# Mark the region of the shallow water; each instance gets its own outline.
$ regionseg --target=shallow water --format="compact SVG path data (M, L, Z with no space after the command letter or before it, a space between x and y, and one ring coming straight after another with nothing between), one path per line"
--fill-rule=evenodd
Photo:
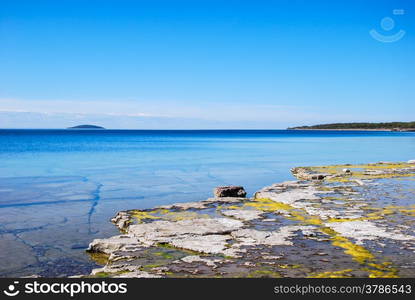
M89 272L94 264L83 251L92 239L113 235L118 233L109 220L117 211L134 208L144 208L168 203L201 200L210 196L213 186L235 184L244 186L249 194L271 183L292 179L289 169L294 166L385 161L404 161L415 158L415 133L381 132L291 131L243 131L239 130L205 131L91 130L0 130L0 276L22 276L36 273L47 276L69 275Z

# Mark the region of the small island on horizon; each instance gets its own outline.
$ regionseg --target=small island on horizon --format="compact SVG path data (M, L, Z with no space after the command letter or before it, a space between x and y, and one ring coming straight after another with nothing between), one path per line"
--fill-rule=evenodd
M390 131L415 131L415 121L410 122L386 122L374 123L366 122L344 123L338 123L322 124L307 126L301 126L286 128L289 130L367 130Z
M106 129L103 127L95 125L83 124L84 125L79 125L71 127L66 128L68 129Z

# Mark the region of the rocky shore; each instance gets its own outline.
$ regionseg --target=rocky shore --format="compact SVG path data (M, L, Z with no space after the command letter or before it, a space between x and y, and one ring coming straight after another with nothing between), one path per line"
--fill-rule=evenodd
M261 189L251 198L246 198L242 187L215 189L215 197L204 201L167 205L144 210L121 211L111 220L119 229L121 234L105 239L97 239L91 242L87 251L93 260L103 266L91 272L90 277L415 277L415 160L404 163L381 162L371 164L322 166L293 168L292 173L298 180L279 183Z

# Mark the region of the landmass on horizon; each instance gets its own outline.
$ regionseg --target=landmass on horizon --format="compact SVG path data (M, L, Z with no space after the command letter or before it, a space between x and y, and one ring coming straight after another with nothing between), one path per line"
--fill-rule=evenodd
M66 128L68 129L105 129L105 128L100 126L94 125L85 124L83 125L79 125L71 127Z
M397 131L415 131L415 121L410 122L389 122L371 123L367 122L343 123L339 123L321 124L308 126L304 126L290 127L286 129L290 130L305 130L309 129L318 130L374 130Z

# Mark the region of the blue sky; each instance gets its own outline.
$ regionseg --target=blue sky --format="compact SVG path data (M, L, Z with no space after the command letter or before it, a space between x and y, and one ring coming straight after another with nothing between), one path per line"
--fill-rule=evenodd
M415 101L415 1L294 1L173 1L39 1L0 0L0 128L58 128L84 123L95 123L111 128L284 128L288 126L329 122L414 120ZM385 36L390 36L404 29L405 35L395 43L385 43L374 39L368 32L373 29ZM386 16L394 20L394 28L385 30L380 23ZM404 14L393 14L393 9L404 9Z

